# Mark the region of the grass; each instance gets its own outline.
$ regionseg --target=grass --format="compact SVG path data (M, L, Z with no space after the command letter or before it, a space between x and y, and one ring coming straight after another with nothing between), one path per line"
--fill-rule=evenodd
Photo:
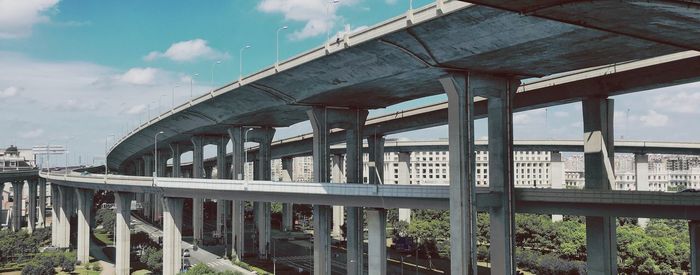
M143 269L142 270L138 270L133 272L132 275L143 275L152 274L151 271Z
M100 232L95 232L94 235L96 239L97 239L106 245L112 245L113 243L113 242L109 236L108 233Z

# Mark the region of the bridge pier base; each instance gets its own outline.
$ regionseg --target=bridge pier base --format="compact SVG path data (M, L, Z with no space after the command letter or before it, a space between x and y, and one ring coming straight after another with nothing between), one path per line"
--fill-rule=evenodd
M13 197L12 220L12 231L16 232L21 230L22 216L22 205L23 197L22 199L23 191L23 182L19 181L14 181L16 182L12 182L13 192Z
M182 240L182 219L184 199L178 198L170 198L166 197L162 198L163 212L163 274L177 274L180 270L182 266L182 248L181 244Z
M464 274L471 275L477 273L476 256L476 201L474 139L474 107L473 100L475 87L480 83L478 75L466 74L453 74L439 80L448 96L448 127L449 149L449 173L450 195L449 203L450 211L450 230L451 274Z
M116 254L115 267L117 275L126 275L130 274L130 219L131 203L134 198L134 193L118 192L114 192L116 208L116 225L115 240Z
M77 260L84 264L89 263L90 239L90 223L94 191L92 190L75 188L75 190L78 201L78 216L77 225L78 229L77 234Z
M387 271L386 238L386 209L367 209L366 211L369 237L368 235L368 259L369 263L368 270L368 275L384 275Z
M613 121L614 103L612 99L602 98L587 98L582 101L584 124L584 156L585 178L585 189L604 190L611 190L614 183L614 146ZM592 274L617 274L616 218L609 216L586 216L587 273Z

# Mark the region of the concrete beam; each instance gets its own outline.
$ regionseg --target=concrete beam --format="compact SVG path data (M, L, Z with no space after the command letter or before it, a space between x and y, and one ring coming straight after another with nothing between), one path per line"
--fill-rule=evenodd
M77 260L84 264L89 263L89 259L91 231L90 222L91 220L94 190L88 189L82 189L76 188L75 191L78 202L78 219L77 224L78 228L77 233Z
M585 189L604 190L611 190L614 178L614 141L613 122L614 104L612 99L595 97L586 99L582 102L584 123L584 147ZM616 218L609 216L604 217L598 216L586 216L587 265L587 273L592 274L617 274Z
M476 197L475 174L475 155L473 146L474 140L474 90L471 82L479 82L479 76L471 73L466 74L452 74L439 80L448 96L448 122L449 152L450 212L451 274L477 274L476 249Z
M115 199L116 211L116 231L115 233L116 237L115 244L116 250L115 271L117 275L130 275L130 219L131 203L134 199L134 194L132 193L114 192Z
M181 269L182 259L181 248L182 238L182 219L184 199L180 198L172 198L167 197L162 198L163 210L163 274L178 274Z
M488 99L488 137L489 143L488 154L489 190L499 195L499 201L498 206L489 208L490 220L490 249L491 270L492 274L515 274L516 267L515 260L515 228L513 150L513 98L519 84L517 80L502 78L490 77L482 84L484 90L488 90L485 95Z

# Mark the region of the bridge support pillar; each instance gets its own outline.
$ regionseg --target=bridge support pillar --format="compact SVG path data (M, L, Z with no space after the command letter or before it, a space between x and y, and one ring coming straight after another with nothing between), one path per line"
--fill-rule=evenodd
M216 142L217 150L216 161L217 175L217 179L228 179L228 170L226 166L226 148L229 138L225 136L220 136ZM218 236L222 236L226 237L227 228L226 221L226 211L230 204L230 200L217 200L216 232ZM224 237L225 245L228 248L228 239ZM229 251L225 251L225 255L227 255Z
M550 152L550 165L549 169L550 178L549 176L550 181L550 185L552 189L560 189L564 188L565 179L564 164L562 157L560 152ZM552 221L554 222L563 221L563 215L555 214L552 217Z
M193 153L192 178L201 179L205 177L204 166L203 153L204 141L202 136L193 136L191 139L193 147ZM203 198L197 197L192 198L193 207L192 205L193 212L192 216L193 228L193 241L201 245L203 236Z
M282 227L283 231L293 231L293 214L294 216L293 207L293 203L283 203L282 216ZM294 166L293 168L294 163L292 157L286 157L281 159L282 169L282 176L281 180L287 182L293 182L294 170Z
M604 190L611 190L614 183L614 143L613 122L614 100L605 98L588 98L583 100L582 107L584 122L584 156L585 178L585 189ZM586 216L587 270L589 274L617 274L616 217Z
M78 229L77 234L77 260L84 264L89 263L90 237L90 223L94 191L90 189L82 189L76 188L75 191L78 201L78 216L77 225Z
M231 255L233 259L239 259L245 254L245 238L244 240L245 226L244 214L245 202L240 200L232 201L231 213L232 223L232 251ZM244 180L245 151L244 148L244 131L243 127L232 127L227 130L232 144L232 160L230 172L232 178L238 180Z
M341 154L333 154L331 157L331 182L336 183L343 183L346 181L345 178L344 168L345 160L344 156ZM345 221L344 206L340 205L333 205L332 208L332 212L333 217L332 222L332 228L331 235L334 237L339 239L342 238L342 232L341 228Z
M515 274L515 247L514 242L515 238L514 227L515 221L514 198L513 151L513 134L512 107L513 97L519 84L517 80L493 77L485 77L479 91L475 95L488 97L488 134L489 190L500 195L499 206L489 208L490 220L490 248L491 270L492 274Z
M22 199L23 191L23 187L24 183L21 181L12 182L13 192L13 200L12 223L12 230L16 232L21 229L22 217L22 205L23 197Z
M330 178L330 165L329 161L330 145L328 141L329 127L327 109L322 107L315 107L307 112L313 129L313 173L315 182L329 182ZM330 225L330 215L332 215L331 207L326 205L313 205L313 214L314 240L313 247L314 251L313 255L314 275L318 275L331 274Z
M338 121L342 127L346 129L346 152L345 156L346 176L346 182L349 184L363 184L363 133L362 131L368 114L367 110L353 109L340 112L336 112ZM363 274L365 265L364 258L364 215L362 207L345 207L346 212L347 258L347 274ZM374 149L383 151L383 138L379 137L381 146L376 147L370 146L370 150ZM342 161L337 164L342 166Z
M369 263L368 270L368 275L383 275L387 273L386 254L386 209L367 209L366 211L369 237L368 235L368 259Z
M689 223L690 243L690 247L691 253L690 263L691 275L700 275L700 221L695 220L691 220Z
M635 168L636 190L639 191L649 191L649 177L648 154L635 154ZM649 218L638 218L638 225L645 228L649 221Z
M65 248L70 247L70 217L73 210L72 205L73 196L74 192L72 188L63 186L60 186L59 189L60 196L59 221L59 243L58 247Z
M180 144L174 143L169 145L171 152L172 162L172 166L171 177L177 178L182 177L181 162L182 149Z
M46 225L46 219L45 215L46 207L46 180L42 178L40 178L38 182L39 191L38 208L38 227L43 229Z
M248 140L259 144L258 157L255 163L255 171L254 176L256 180L270 181L272 172L271 163L271 143L275 133L275 129L270 127L264 127L251 130L248 134ZM271 202L254 202L256 212L255 216L257 223L258 235L258 259L268 259L271 247Z
M31 180L27 181L28 189L28 215L27 220L28 230L30 234L33 233L36 228L37 206L37 183L35 178Z
M117 275L126 275L130 274L130 219L131 203L134 198L134 193L118 192L114 192L116 208L116 229L115 236L116 256L115 267Z
M439 80L448 96L448 117L449 159L449 173L450 195L449 203L450 211L451 274L476 274L477 270L476 259L476 200L474 143L474 106L473 101L474 91L480 84L480 77L471 73L464 74L453 74Z
M59 231L60 225L59 226L60 216L60 207L61 203L60 200L60 196L57 185L51 184L51 203L52 207L51 212L51 246L58 247L60 242L58 237L61 235Z
M166 197L162 199L163 211L163 274L176 274L180 271L182 262L181 246L182 238L182 219L184 199L178 198L170 198Z
M410 162L411 152L398 152L398 168L399 184L411 184L410 179ZM400 208L398 211L398 217L400 221L411 222L411 209L405 208Z
M147 220L152 221L153 219L153 208L152 195L147 193L140 193L136 196L140 197L142 205L142 213ZM152 177L156 176L154 167L154 157L151 153L143 156L144 166L144 175L147 177Z

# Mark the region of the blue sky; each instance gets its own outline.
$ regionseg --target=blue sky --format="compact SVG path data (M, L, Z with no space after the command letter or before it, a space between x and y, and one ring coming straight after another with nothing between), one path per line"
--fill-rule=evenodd
M197 73L192 79L192 89L195 96L212 87L212 69L214 65L214 87L233 81L239 74L239 49L246 45L243 74L249 74L275 63L275 33L282 26L288 26L280 35L280 58L285 59L322 44L328 32L332 36L341 31L351 31L370 26L405 12L409 5L409 0L344 0L328 5L326 0L210 0L206 1L140 0L99 1L61 0L0 0L0 142L0 146L16 144L24 148L47 143L66 144L72 153L71 162L76 163L79 155L85 163L103 155L105 140L109 134L121 136L146 118L188 99L190 94L190 78ZM696 125L700 96L698 83L616 98L616 136L631 139L697 141L698 130L686 126ZM580 103L516 114L515 138L577 139L582 137ZM421 139L446 137L446 127L406 133L402 137ZM370 113L374 115L444 100L444 96L435 96ZM279 138L309 131L307 123L278 131ZM477 137L486 136L485 121L478 121ZM420 7L432 1L414 0L413 7Z

